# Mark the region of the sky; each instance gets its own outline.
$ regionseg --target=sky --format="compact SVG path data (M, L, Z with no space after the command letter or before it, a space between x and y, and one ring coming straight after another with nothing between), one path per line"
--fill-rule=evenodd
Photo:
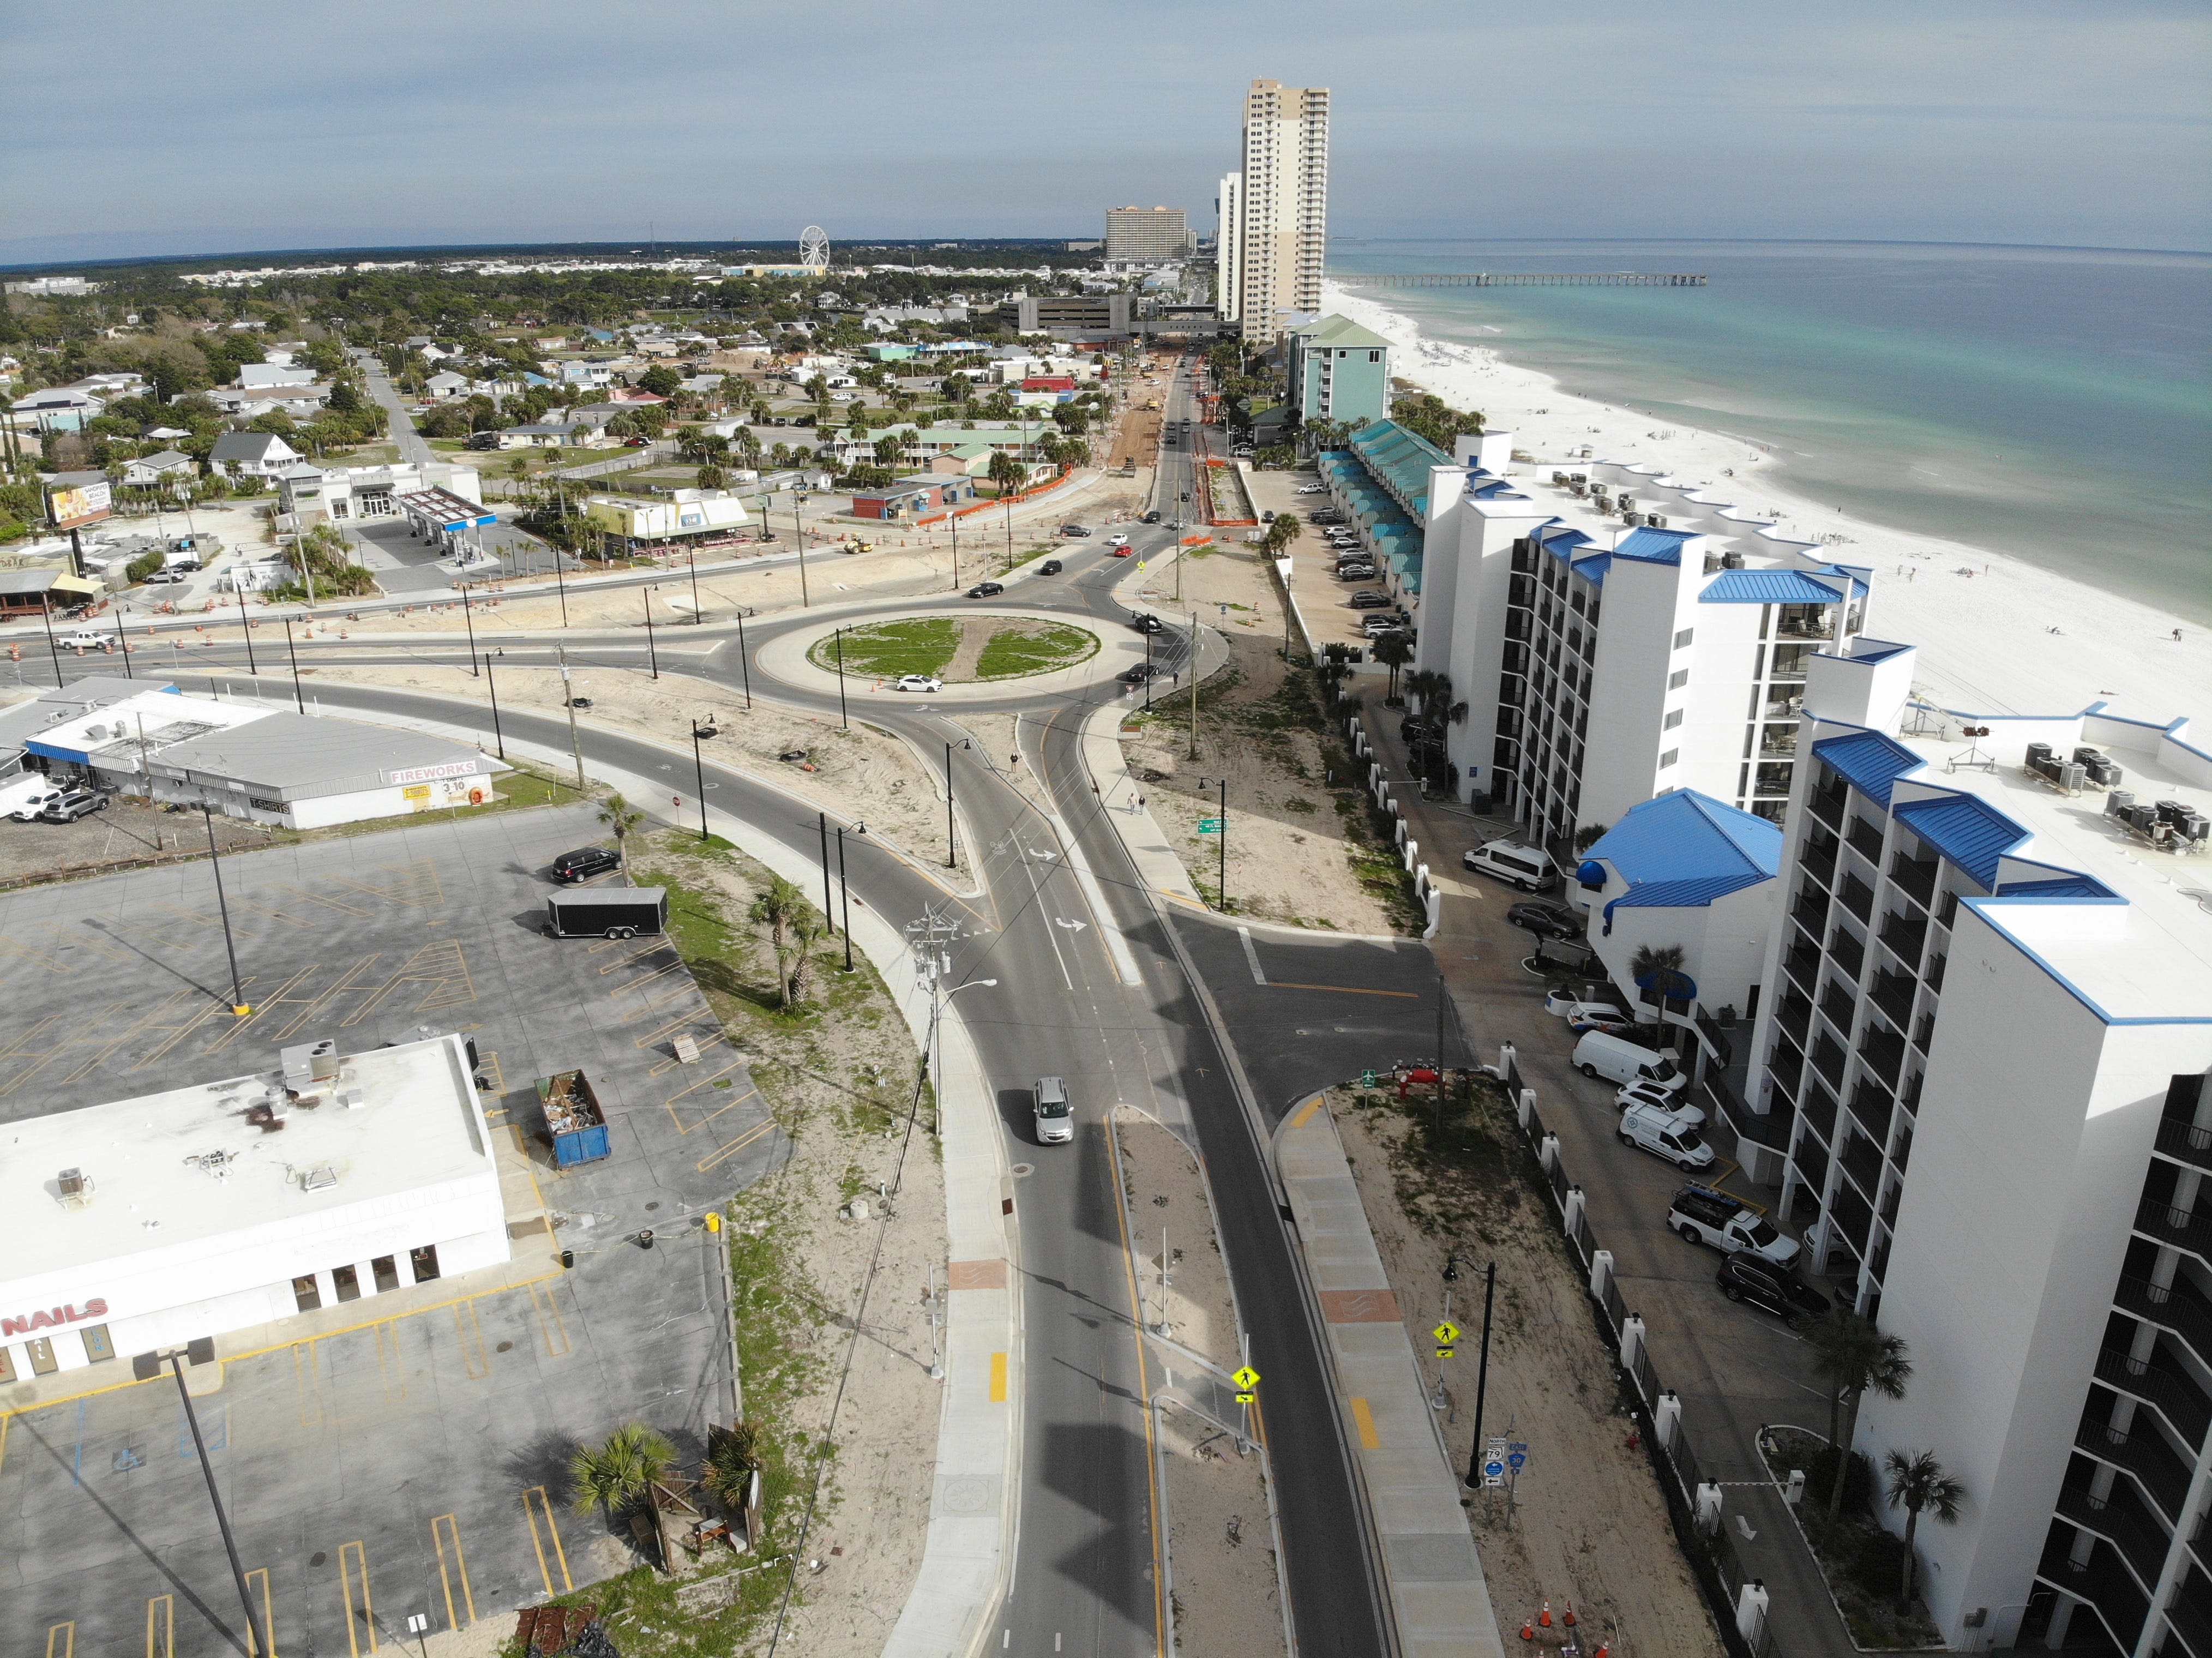
M1727 0L1389 0L1381 6L1286 0L767 3L746 0L379 0L374 6L268 0L0 1L0 52L15 67L0 159L0 263L259 250L546 241L793 238L811 222L842 240L927 236L1098 236L1110 204L1180 205L1210 234L1217 179L1235 165L1242 89L1255 76L1333 88L1331 231L1362 236L1834 238L2212 250L2212 6L2179 0L1850 0L1821 7Z

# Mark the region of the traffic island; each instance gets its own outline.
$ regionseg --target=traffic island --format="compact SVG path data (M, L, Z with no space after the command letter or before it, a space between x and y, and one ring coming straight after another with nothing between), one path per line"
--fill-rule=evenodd
M925 616L867 623L834 631L809 647L808 660L824 671L875 682L895 681L904 676L922 676L951 685L1001 681L1073 668L1098 654L1101 639L1088 629L1037 617L986 616Z

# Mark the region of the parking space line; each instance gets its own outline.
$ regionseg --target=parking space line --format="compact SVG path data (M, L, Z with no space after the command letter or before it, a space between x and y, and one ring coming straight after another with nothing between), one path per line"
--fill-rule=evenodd
M400 1351L399 1334L397 1320L375 1325L373 1331L377 1363L386 1399L389 1401L403 1400L407 1397L404 1357Z
M295 1400L300 1424L304 1427L321 1426L324 1418L319 1357L314 1342L294 1344L291 1349L295 1365Z
M749 1082L743 1090L732 1086L726 1098L717 1101L717 1083L744 1069L745 1062L741 1058L669 1098L664 1103L680 1136L711 1122L744 1101L757 1096ZM705 1097L701 1102L702 1114L688 1124L677 1108L678 1102L695 1094L703 1094ZM705 1110L704 1106L712 1103L714 1109Z
M628 967L647 960L669 948L664 941L656 939L645 945L633 950L628 955L599 968L599 975L605 976L620 971Z
M498 1052L495 1050L483 1050L479 1054L478 1069L488 1073L492 1085L488 1092L495 1097L502 1096L506 1091Z
M351 1658L360 1658L359 1632L356 1619L367 1626L369 1652L373 1655L378 1651L377 1631L374 1616L364 1544L357 1540L340 1546L337 1555L346 1617L346 1626ZM356 1607L354 1578L357 1571L359 1581L359 1609Z
M73 1658L76 1623L72 1620L50 1626L47 1634L46 1658Z
M470 1380L484 1380L489 1376L489 1359L474 1301L453 1303L453 1314L465 1372Z
M545 1594L570 1593L574 1587L567 1564L555 1514L545 1487L540 1485L525 1489L522 1498ZM545 1537L540 1535L539 1524L541 1510L546 1533L550 1537L561 1577L560 1586L556 1588L544 1552Z
M697 1030L698 1019L689 1017L672 1022L665 1029L679 1032L688 1024L693 1027L696 1047L702 1053L708 1048L728 1042L727 1033L718 1023L703 1033ZM655 1078L678 1067L685 1062L672 1054L653 1064L648 1074ZM647 1039L641 1039L635 1045L641 1047L648 1046Z
M341 1029L356 1025L374 1011L403 983L426 983L431 987L415 1007L402 1011L428 1011L475 1001L477 996L459 939L445 939L424 945L410 956L385 983L368 995L353 1013L341 1022Z
M756 1126L695 1164L697 1172L706 1173L739 1151L772 1131L775 1125L771 1118Z
M565 1356L572 1351L572 1345L553 1290L550 1285L541 1286L534 1284L528 1287L549 1358Z
M147 1604L145 1644L146 1658L174 1658L174 1598L172 1594L150 1597Z
M477 1621L455 1514L449 1514L433 1518L430 1527L437 1556L449 1630L457 1631L463 1626L457 1614L453 1589L453 1582L446 1554L449 1538L453 1554L453 1572L458 1572L468 1623Z
M261 1658L259 1635L264 1632L269 1647L266 1658L277 1658L277 1645L275 1630L270 1570L264 1567L247 1573L244 1576L250 1598L252 1594L255 1580L258 1578L261 1610L258 1631L248 1631L249 1658Z

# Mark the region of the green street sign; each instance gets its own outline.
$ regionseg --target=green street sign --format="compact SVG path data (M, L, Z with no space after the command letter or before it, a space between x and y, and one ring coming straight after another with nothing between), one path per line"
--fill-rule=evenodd
M1376 1072L1370 1068L1362 1072L1360 1085L1363 1089L1371 1089L1376 1086L1377 1082Z
M1198 832L1202 835L1222 834L1224 830L1226 820L1218 817L1200 819L1198 825Z

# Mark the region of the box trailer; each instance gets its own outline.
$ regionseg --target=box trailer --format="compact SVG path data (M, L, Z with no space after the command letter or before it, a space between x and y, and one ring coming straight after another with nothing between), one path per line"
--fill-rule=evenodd
M552 1143L556 1165L566 1168L607 1157L610 1154L608 1131L603 1112L587 1078L580 1069L537 1079L536 1090Z
M665 932L668 904L665 888L594 888L552 894L548 896L544 933L556 938L594 937L622 938Z

